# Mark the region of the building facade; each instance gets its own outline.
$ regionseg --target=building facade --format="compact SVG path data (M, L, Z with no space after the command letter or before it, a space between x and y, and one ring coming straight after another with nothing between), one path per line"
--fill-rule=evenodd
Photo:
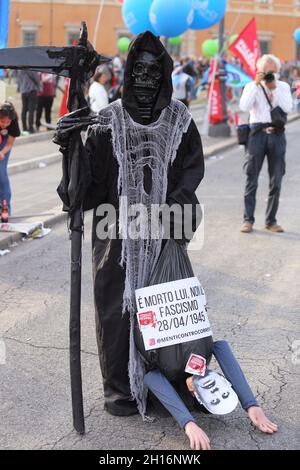
M93 39L99 8L100 0L11 0L9 40L9 47L16 47L22 45L62 45L71 44L74 38L78 37L78 33L81 19L87 22L91 41ZM225 28L228 35L239 33L254 15L257 19L258 33L262 52L272 52L284 60L300 60L300 48L295 42L293 35L296 28L300 27L300 0L228 0L228 7L225 19ZM116 0L105 0L98 33L94 44L98 50L105 54L114 55L117 51L117 39L122 36L131 36L124 24L122 19L120 3ZM181 53L185 55L201 56L201 46L204 40L218 36L218 26L201 32L190 30L184 34L181 49Z
M257 24L258 36L262 53L273 53L282 59L287 61L294 60L300 61L300 47L296 43L293 36L295 29L300 28L300 0L228 0L228 7L225 19L225 28L228 36L240 32L255 15ZM205 39L218 36L218 28L215 27L208 31L197 32L196 37L196 51L201 50L201 44Z

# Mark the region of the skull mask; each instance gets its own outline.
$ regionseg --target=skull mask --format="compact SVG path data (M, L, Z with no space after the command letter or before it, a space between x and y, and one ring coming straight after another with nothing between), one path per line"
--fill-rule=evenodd
M138 104L151 106L152 107L158 94L162 78L162 67L158 57L148 52L144 51L138 53L137 57L133 65L132 75L133 81L133 91Z

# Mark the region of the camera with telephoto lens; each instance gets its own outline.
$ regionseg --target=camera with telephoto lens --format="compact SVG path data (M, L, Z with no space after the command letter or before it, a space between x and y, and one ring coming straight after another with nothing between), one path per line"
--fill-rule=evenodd
M270 83L274 81L275 80L275 76L273 72L268 72L264 75L264 79L266 83Z

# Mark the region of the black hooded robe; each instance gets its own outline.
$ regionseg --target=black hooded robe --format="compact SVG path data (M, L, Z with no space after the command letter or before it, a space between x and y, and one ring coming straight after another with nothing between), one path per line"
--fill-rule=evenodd
M96 227L101 218L96 215L96 208L103 203L113 204L117 212L119 206L118 183L119 167L113 152L111 130L97 135L89 128L85 148L90 161L92 180L87 192L84 204L84 210L94 209L92 236L94 293L96 317L96 332L104 390L105 408L113 414L120 415L129 415L136 412L136 406L132 401L128 373L129 349L129 333L130 327L129 314L122 315L122 309L125 275L125 271L120 265L122 239L110 239L100 240L96 235ZM192 120L187 131L183 136L173 164L169 166L168 175L167 203L191 204L195 207L199 204L195 192L204 175L204 163L201 139L194 121ZM171 75L173 68L172 60L157 37L148 32L138 36L131 46L126 64L122 104L135 122L142 123L137 104L132 93L131 82L132 66L138 51L144 50L159 56L164 53L162 60L163 72L163 81L153 111L152 122L156 121L164 108L170 104L172 93ZM144 188L151 184L151 173L144 172Z

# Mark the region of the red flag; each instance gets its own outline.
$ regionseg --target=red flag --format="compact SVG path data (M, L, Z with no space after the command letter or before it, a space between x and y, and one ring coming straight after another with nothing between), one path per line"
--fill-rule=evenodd
M71 79L67 78L65 80L65 88L61 103L59 114L60 117L62 117L67 114L69 113L67 106L68 95L69 91L70 80Z
M211 63L208 80L209 84L208 89L208 99L211 93L212 93L211 97L210 116L209 120L210 124L217 124L223 122L223 117L222 102L220 86L218 75L219 71L219 65L218 63L215 65L214 61L218 59L214 59ZM211 92L211 84L213 77L213 71L215 68L215 78L213 84L213 89Z
M60 117L62 117L69 113L67 106L69 91L70 84L70 80L71 79L67 78L65 80L65 87L61 103L59 114ZM74 38L72 41L72 45L74 46L78 45L78 40Z
M248 24L229 48L241 61L244 66L246 72L254 79L256 75L256 65L259 58L261 54L257 34L256 20L254 17Z

